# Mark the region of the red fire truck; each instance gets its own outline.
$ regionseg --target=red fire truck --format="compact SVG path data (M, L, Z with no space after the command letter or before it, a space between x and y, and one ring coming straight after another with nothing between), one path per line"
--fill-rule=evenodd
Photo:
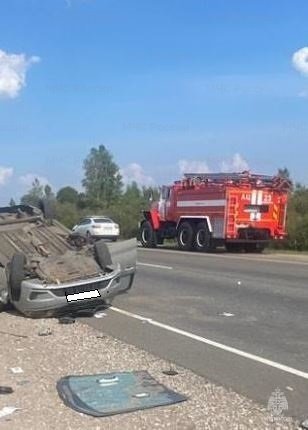
M179 248L183 250L191 250L208 251L223 244L229 250L262 251L271 240L283 240L286 236L286 215L288 195L291 187L290 181L280 176L271 176L252 174L248 172L236 173L198 174L185 174L182 180L176 181L171 185L162 187L159 201L151 203L151 209L143 211L144 218L141 222L139 231L141 244L145 247L154 247L158 244L162 244L164 240L176 238Z

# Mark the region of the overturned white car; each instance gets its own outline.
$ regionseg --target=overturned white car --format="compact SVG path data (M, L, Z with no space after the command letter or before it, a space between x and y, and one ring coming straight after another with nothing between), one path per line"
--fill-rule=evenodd
M72 236L66 228L56 221L46 220L41 211L33 207L25 205L0 208L0 310L10 303L23 314L33 317L62 315L67 314L77 314L81 311L92 311L110 304L115 296L129 289L133 282L136 269L136 240L132 239L113 243L106 243L101 240L94 243L89 243L80 237Z

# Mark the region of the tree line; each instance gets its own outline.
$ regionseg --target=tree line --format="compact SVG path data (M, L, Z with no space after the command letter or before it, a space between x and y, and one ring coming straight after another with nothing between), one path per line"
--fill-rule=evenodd
M42 185L38 179L35 179L30 190L25 195L21 197L20 203L40 207L41 202L47 200L54 205L56 217L59 221L69 228L71 228L78 223L81 218L92 214L109 216L120 225L121 231L121 236L124 238L136 237L138 232L138 222L141 216L141 211L149 207L149 203L152 198L157 199L159 194L159 189L155 187L140 187L134 181L124 187L119 167L115 162L112 155L103 144L96 148L92 148L89 154L83 162L84 176L82 181L83 191L81 192L69 185L61 188L55 194L49 185ZM16 204L12 198L10 204L11 205Z
M136 182L124 186L119 167L114 160L112 155L103 144L96 148L92 148L83 163L84 177L82 181L83 191L81 192L70 186L63 187L55 194L49 185L43 186L38 179L35 179L30 190L22 197L20 203L38 206L42 200L47 199L53 202L55 207L56 218L69 228L76 224L81 218L92 214L109 216L120 225L122 238L136 237L138 230L138 222L141 217L141 211L149 207L150 201L159 197L159 189L155 187L139 187ZM296 183L290 194L287 219L288 238L285 242L272 245L281 249L287 249L301 251L308 250L308 187ZM278 175L291 179L287 168L278 169ZM12 198L10 204L16 204Z

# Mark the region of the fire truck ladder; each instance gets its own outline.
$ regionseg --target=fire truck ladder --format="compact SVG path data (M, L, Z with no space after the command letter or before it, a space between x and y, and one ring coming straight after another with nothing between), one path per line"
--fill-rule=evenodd
M272 188L289 190L292 186L291 181L285 178L278 176L252 174L251 175L249 171L245 171L241 173L185 173L183 177L187 180L197 180L210 183L222 184L223 183L231 183L235 184L246 183L254 184L258 187L267 187Z
M251 174L246 171L241 173L185 173L184 176L187 179L196 179L221 182L224 181L236 181L246 179L257 179L261 181L272 182L273 180L273 176L265 175L261 175Z

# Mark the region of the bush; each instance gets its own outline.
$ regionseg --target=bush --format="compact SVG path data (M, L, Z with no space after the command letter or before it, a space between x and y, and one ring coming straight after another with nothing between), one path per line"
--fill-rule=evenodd
M80 218L80 216L79 212L74 204L70 203L60 203L58 202L56 206L56 216L57 220L66 226L66 227L70 229L79 222Z

